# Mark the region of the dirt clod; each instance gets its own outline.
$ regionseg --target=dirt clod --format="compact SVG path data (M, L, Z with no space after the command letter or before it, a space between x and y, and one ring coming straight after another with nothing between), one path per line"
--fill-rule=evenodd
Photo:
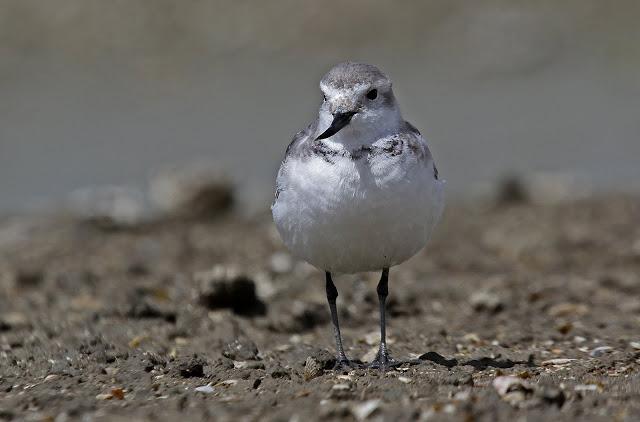
M254 360L258 359L258 349L254 342L248 339L235 339L224 346L223 355L230 359L239 361Z
M153 303L148 299L143 299L141 300L137 300L131 304L129 308L126 312L126 315L131 318L143 319L148 318L159 318L164 319L169 322L176 322L176 316L175 312L165 309L163 309L159 306Z
M178 360L176 366L179 373L183 378L202 377L204 376L204 366L207 364L204 360L196 356L191 357Z
M268 371L268 374L273 378L284 378L291 379L291 375L289 370L279 365L277 365Z
M217 309L228 308L238 315L249 316L264 315L266 312L266 305L257 297L255 285L254 281L247 276L239 272L234 269L218 266L209 271L201 272L196 274L195 278L199 286L199 302L203 305L210 309Z

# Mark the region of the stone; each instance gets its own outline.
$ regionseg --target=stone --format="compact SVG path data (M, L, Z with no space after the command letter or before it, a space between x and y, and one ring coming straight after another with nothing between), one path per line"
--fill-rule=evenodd
M195 388L194 391L203 393L208 394L210 394L214 392L215 391L213 387L211 385L207 384L208 385L200 386Z
M613 348L609 346L601 346L593 349L589 354L592 357L600 357L614 350L613 349Z
M589 309L586 305L577 303L561 303L551 306L547 312L549 316L556 317L579 316L585 315Z
M196 356L180 360L177 365L177 369L179 373L183 378L202 377L204 376L204 369L203 369L207 362Z
M276 366L268 371L269 375L273 378L284 378L291 379L290 371L286 369L279 365L276 365Z
M357 421L363 421L367 419L374 414L377 410L381 408L382 400L376 399L370 400L354 404L350 407L350 411Z
M237 338L230 342L225 345L222 354L226 357L235 361L257 360L259 351L257 347L254 342L249 339L243 338Z
M551 359L540 362L542 366L557 366L566 365L571 363L577 360L578 359L564 358L554 358L556 359Z

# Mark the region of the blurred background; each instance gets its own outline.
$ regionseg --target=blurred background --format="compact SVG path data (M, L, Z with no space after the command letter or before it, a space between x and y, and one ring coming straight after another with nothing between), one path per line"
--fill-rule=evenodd
M275 0L270 2L181 0L55 0L0 0L0 214L58 206L79 189L107 185L126 186L146 198L148 182L159 169L205 161L232 178L247 209L264 209L271 199L275 174L290 138L314 118L320 101L319 78L335 63L349 59L376 64L391 76L405 115L429 140L452 197L482 194L499 179L515 174L554 197L601 191L640 191L638 164L640 153L640 3L634 0L604 2L596 0L482 1L441 0L392 2L361 0L348 2Z

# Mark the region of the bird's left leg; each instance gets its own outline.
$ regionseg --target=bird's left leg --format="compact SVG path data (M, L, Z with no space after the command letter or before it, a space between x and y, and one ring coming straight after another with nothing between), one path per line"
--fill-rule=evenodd
M375 359L369 365L370 368L379 368L383 370L392 367L396 366L401 363L397 361L389 356L386 343L386 301L388 294L388 279L389 269L385 267L382 271L382 275L377 287L377 292L379 300L380 314L380 334L381 336L379 350Z

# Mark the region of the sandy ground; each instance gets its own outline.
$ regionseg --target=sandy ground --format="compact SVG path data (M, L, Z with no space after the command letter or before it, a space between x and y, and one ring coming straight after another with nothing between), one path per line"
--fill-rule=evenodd
M65 218L11 218L0 221L0 420L272 420L295 421L324 419L347 420L640 420L640 198L616 196L549 205L472 203L450 205L433 242L413 260L391 270L389 314L390 350L398 358L419 358L423 363L381 373L375 370L332 371L334 346L325 298L322 272L291 260L275 233L268 214L248 220L231 214L212 221L160 221L127 228ZM378 274L337 277L339 309L347 354L363 361L370 360L378 342L376 285Z

